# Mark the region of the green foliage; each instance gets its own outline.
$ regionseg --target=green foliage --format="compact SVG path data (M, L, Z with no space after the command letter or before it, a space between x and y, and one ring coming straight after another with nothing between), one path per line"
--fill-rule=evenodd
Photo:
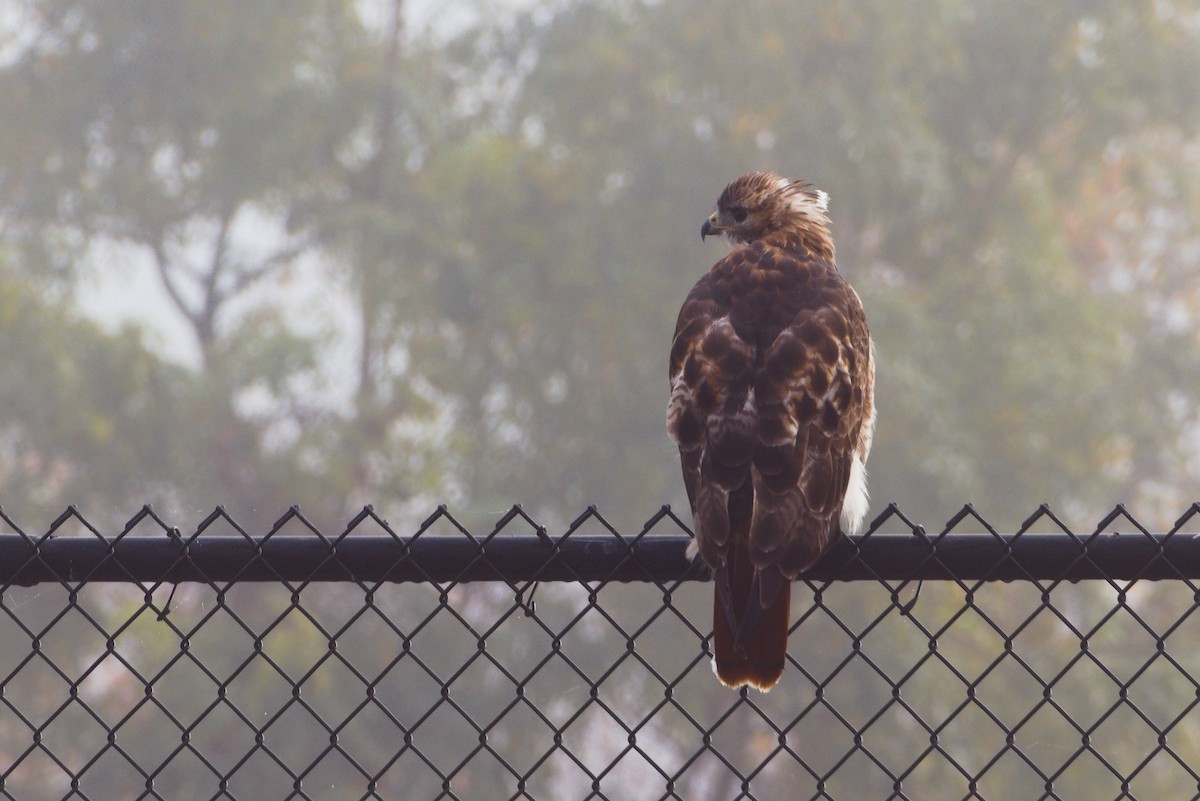
M696 241L695 228L728 178L762 166L809 178L831 192L840 265L863 294L878 345L881 419L871 469L876 503L894 500L933 529L966 500L1011 526L1043 500L1079 512L1147 496L1181 503L1196 469L1182 444L1195 433L1195 292L1188 294L1199 187L1169 165L1194 164L1200 67L1192 12L1174 4L1037 4L977 0L804 4L570 4L512 19L480 19L457 39L407 30L399 3L365 22L354 3L304 2L283 13L267 4L42 1L0 74L0 100L11 112L0 135L4 227L19 259L6 279L28 297L71 298L75 268L101 243L150 261L202 358L194 371L161 364L135 332L84 336L110 355L85 357L79 338L46 335L26 364L118 363L95 409L39 404L25 390L60 376L6 383L11 418L42 453L89 471L128 448L127 483L78 488L3 464L7 490L62 503L92 491L114 506L141 503L157 485L183 509L223 502L270 517L295 501L332 518L365 500L400 509L446 499L479 514L519 501L560 522L593 501L629 526L682 492L662 423L664 359L679 301L719 251ZM335 311L288 308L271 295L293 281L320 282ZM126 434L112 407L145 409L157 435ZM145 394L155 371L171 372L164 399ZM1137 243L1163 241L1150 259ZM45 319L77 331L85 322Z
M217 0L38 0L20 5L0 62L0 228L6 244L0 278L0 504L33 531L69 502L113 528L146 501L183 526L219 503L256 534L294 503L331 533L355 506L373 502L401 530L445 500L484 534L500 509L521 501L554 529L592 502L630 533L665 501L684 508L676 456L664 430L666 355L681 299L721 251L696 235L723 184L746 169L773 168L829 190L840 266L862 294L878 347L880 420L870 468L875 510L892 500L933 531L966 501L1009 528L1045 500L1083 529L1119 500L1161 526L1191 498L1197 475L1197 269L1200 246L1200 41L1189 4L986 0L545 4L513 18L482 11L460 36L407 28L400 0L364 20L360 2L313 0L279 4ZM81 273L103 278L149 262L196 364L168 362L134 324L112 332L72 311ZM246 594L271 657L286 671L311 662L327 641L270 589ZM386 637L363 636L355 654L380 662L389 710L421 710L429 676L392 670ZM143 611L119 650L154 667L177 657L181 643ZM942 638L971 676L990 665L995 635L969 616ZM430 588L401 588L377 609L404 632L420 624ZM279 676L257 666L239 679L248 695L279 691ZM539 599L539 614L573 616L580 600L568 590ZM235 628L218 669L234 674L250 646ZM898 671L929 644L899 637L887 646ZM500 606L483 586L453 598L456 608ZM954 615L962 600L936 591L921 614ZM334 672L314 678L314 688L354 701ZM937 676L912 681L924 704L939 704ZM507 636L488 640L497 652L522 653L529 641ZM207 614L181 593L174 620ZM586 645L608 655L626 642L609 634ZM152 742L155 727L135 721L123 736ZM1006 587L987 588L999 616L1012 601ZM685 605L692 620L707 613L699 591ZM313 307L286 304L302 284ZM337 598L316 604L322 614L345 607ZM552 675L546 687L568 687L572 677Z
M64 499L97 505L102 516L114 501L140 493L157 494L171 491L166 479L174 470L171 455L158 447L180 410L179 387L195 378L149 354L137 331L127 328L111 335L37 295L11 268L0 268L0 352L6 354L0 363L0 483L4 488L4 506L11 515L42 525L61 512Z

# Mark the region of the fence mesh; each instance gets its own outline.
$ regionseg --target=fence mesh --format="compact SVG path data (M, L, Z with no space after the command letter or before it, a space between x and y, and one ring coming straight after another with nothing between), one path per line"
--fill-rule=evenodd
M323 533L294 509L263 535L246 532L219 509L191 531L181 533L145 508L120 532L101 533L71 509L42 534L25 533L10 520L0 548L0 797L14 799L809 799L1200 799L1200 618L1196 616L1199 506L1193 506L1168 533L1151 534L1120 507L1085 535L1072 532L1044 508L1013 535L998 534L968 508L932 536L891 507L848 547L853 558L795 586L787 671L771 694L723 689L708 669L712 586L682 557L687 528L665 508L634 535L618 533L593 509L553 536L515 508L487 533L470 532L443 509L412 532L396 532L368 508L337 534ZM1104 573L1101 543L1119 540L1141 546L1146 559L1110 570L1116 577L1069 580ZM942 560L959 537L982 534L1002 550L981 551L977 566ZM922 555L909 577L877 569L905 540ZM540 558L508 559L505 543L541 543ZM1015 574L1000 569L1023 542L1026 555ZM315 546L320 558L289 562L285 555ZM943 580L915 583L933 565Z

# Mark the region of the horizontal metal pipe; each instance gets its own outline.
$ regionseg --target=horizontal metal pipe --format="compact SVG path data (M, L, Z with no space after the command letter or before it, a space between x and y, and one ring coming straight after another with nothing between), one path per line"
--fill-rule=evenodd
M687 535L649 535L631 542L614 536L572 535L560 539L536 535L500 535L487 540L429 534L410 537L352 534L334 542L314 536L247 537L237 536L200 536L190 539L136 535L115 540L96 537L31 538L0 534L0 586L63 582L169 582L368 582L581 581L660 582L708 580L708 570L685 557ZM1104 534L1082 539L1065 534L950 534L936 540L912 534L873 534L840 541L821 562L801 578L823 581L887 580L1038 581L1106 579L1200 579L1200 536L1179 532L1172 535Z

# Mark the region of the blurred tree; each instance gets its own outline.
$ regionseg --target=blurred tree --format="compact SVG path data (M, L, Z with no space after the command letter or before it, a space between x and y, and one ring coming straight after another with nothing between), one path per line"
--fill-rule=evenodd
M834 193L833 213L843 268L864 294L880 351L881 425L872 471L876 498L894 499L933 526L969 498L1006 526L1015 525L1042 500L1081 510L1136 497L1151 482L1176 481L1180 435L1198 422L1175 408L1197 379L1194 359L1163 371L1160 356L1180 353L1193 334L1154 326L1155 306L1110 290L1099 268L1074 245L1082 233L1066 215L1094 190L1094 163L1148 129L1173 131L1181 142L1195 141L1199 69L1193 20L1171 4L1134 10L1123 4L1069 4L1042 12L1027 4L931 1L896 10L894 4L736 6L717 3L698 10L675 4L570 7L545 27L528 27L538 57L508 113L508 138L522 144L517 179L534 187L547 179L527 162L544 163L569 197L548 194L534 207L519 188L504 194L516 217L503 228L531 232L509 249L491 236L484 215L463 212L477 261L504 265L476 275L482 356L513 328L492 311L512 317L513 298L544 309L547 294L572 308L571 315L542 315L527 331L526 359L514 361L498 397L511 416L527 420L508 455L530 465L578 463L578 472L542 478L522 469L502 470L492 496L525 497L524 483L580 485L606 508L679 496L668 450L657 443L661 361L679 299L716 253L692 245L694 227L726 180L747 168L768 166L810 178ZM570 287L582 284L613 327L576 315ZM548 241L554 269L524 273L539 236ZM564 375L565 403L522 372L530 369L543 380ZM1133 65L1146 42L1155 42L1152 65ZM1197 203L1195 191L1170 193L1176 206ZM1150 202L1154 190L1144 184L1127 194ZM566 345L560 373L546 354ZM503 193L489 185L467 196L486 199ZM549 493L549 504L571 497L569 490ZM479 175L478 164L456 158L455 163ZM1139 376L1114 387L1113 375ZM503 371L502 359L479 361ZM607 478L589 483L587 469Z
M43 298L7 264L0 266L0 351L7 355L0 363L0 485L4 487L4 506L9 515L39 526L61 513L63 497L109 509L112 498L127 498L147 487L164 486L177 455L157 447L163 430L180 410L180 386L188 381L186 372L161 362L147 352L136 331L127 329L110 336L93 323L78 318Z
M60 293L38 288L8 266L0 268L0 359L0 474L4 508L18 523L35 531L51 522L69 502L89 511L97 524L116 530L138 504L148 502L201 514L192 504L199 498L225 499L234 506L254 511L261 500L248 489L256 486L269 495L303 487L303 473L259 451L256 422L234 414L229 403L234 384L278 384L298 367L294 359L283 358L268 336L257 340L244 372L223 383L162 360L148 349L141 332L131 325L109 334L62 303ZM185 420L197 433L181 438L178 429ZM231 494L241 486L247 494Z
M664 431L665 361L676 310L689 287L720 251L696 242L696 228L729 178L759 166L810 179L830 191L841 266L863 294L879 347L881 416L872 477L875 498L898 503L932 528L968 499L1002 526L1013 526L1041 501L1068 506L1081 527L1116 499L1161 501L1164 521L1196 480L1196 343L1200 74L1196 12L1185 3L951 1L790 3L545 3L513 17L464 3L463 26L410 29L403 3L304 0L286 6L218 0L39 0L9 6L0 64L0 221L9 251L0 288L0 485L6 507L45 512L68 501L122 515L148 499L184 513L223 502L254 532L296 502L333 532L347 507L369 501L407 513L404 501L452 500L471 522L522 500L553 528L593 501L628 531L663 502L683 500L675 455ZM198 355L194 368L165 363L134 329L108 333L67 311L83 263L110 272L147 259ZM320 651L323 635L269 620L284 655ZM327 307L288 308L283 299L295 284L315 284ZM172 655L179 643L149 636L141 652ZM487 606L487 589L465 588L455 604ZM587 645L607 654L626 643L606 631ZM407 597L386 612L403 626Z
M320 512L341 514L351 478L337 472L338 459L322 458L319 444L342 419L313 394L321 388L314 333L299 334L273 293L310 273L302 259L317 252L316 230L295 212L306 200L345 177L336 171L336 150L352 146L379 75L373 44L350 3L312 2L290 7L286 15L265 4L120 2L115 4L48 0L13 11L19 24L5 69L0 72L0 94L13 122L0 133L4 226L11 239L23 244L27 268L62 279L56 290L65 294L97 244L107 244L98 272L109 275L138 259L149 260L198 355L199 367L157 446L174 469L157 473L175 479L174 500L188 508L228 504L253 526L265 525L290 504L303 500ZM120 503L161 498L146 486Z
M678 302L717 250L694 245L694 227L726 180L749 167L771 166L830 188L841 264L865 297L879 344L882 421L872 470L875 494L934 522L969 498L1010 526L1043 499L1079 509L1168 485L1187 464L1173 448L1196 417L1185 402L1197 368L1179 357L1190 327L1154 325L1163 305L1113 288L1124 264L1095 261L1087 247L1111 216L1156 203L1195 204L1194 186L1165 187L1145 177L1171 155L1141 146L1153 134L1184 148L1195 139L1196 51L1184 8L1070 4L1050 10L993 2L920 2L898 15L891 4L682 8L679 4L568 5L519 17L477 17L457 39L408 32L401 2L380 3L369 25L351 3L310 3L284 16L234 5L89 4L46 1L0 81L0 91L18 123L0 133L7 231L41 247L26 259L66 272L90 242L118 240L148 256L197 345L210 403L224 403L234 442L254 441L215 499L277 510L298 498L291 476L311 476L303 502L319 514L339 514L349 504L444 497L484 514L519 500L560 521L592 501L634 526L651 507L681 498L672 451L661 433L662 363ZM322 281L351 313L301 337L275 293L287 281ZM281 496L268 496L256 473L268 457L281 466ZM1184 213L1161 235L1170 243L1196 236ZM1134 153L1142 167L1116 173L1104 165L1118 153ZM1096 195L1103 180L1121 180L1121 192ZM1155 42L1152 60L1128 44Z

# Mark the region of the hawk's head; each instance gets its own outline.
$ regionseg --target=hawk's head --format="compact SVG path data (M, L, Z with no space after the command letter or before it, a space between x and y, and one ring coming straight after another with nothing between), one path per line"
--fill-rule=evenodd
M828 228L829 220L826 214L829 198L825 192L814 189L804 181L787 179L770 172L751 172L738 177L726 187L718 199L716 209L702 225L701 236L722 234L731 244L743 244L762 239L785 248L804 247L815 255L832 260L834 255L834 246Z

